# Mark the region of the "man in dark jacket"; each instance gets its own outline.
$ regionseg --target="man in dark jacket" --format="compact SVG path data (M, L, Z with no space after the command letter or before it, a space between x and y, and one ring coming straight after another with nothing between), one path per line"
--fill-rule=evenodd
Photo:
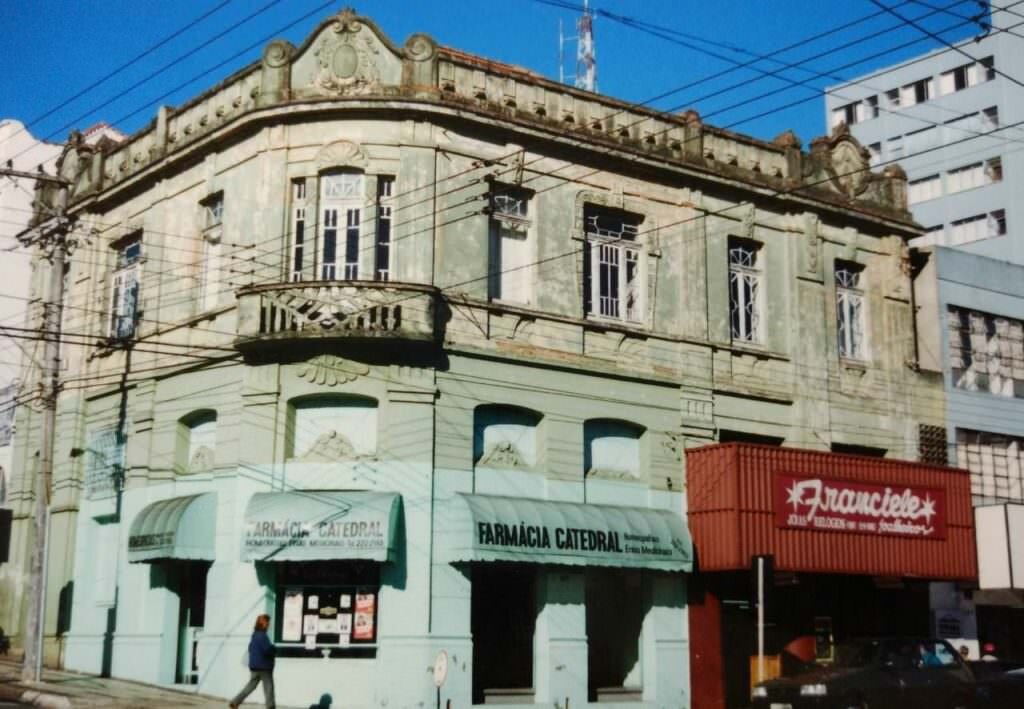
M247 696L255 690L256 686L262 682L264 693L266 709L275 709L275 700L273 678L273 672L275 661L276 649L267 636L267 630L270 620L270 615L262 614L257 617L254 629L248 646L248 662L251 673L250 679L243 689L230 702L231 709L237 709L245 700Z

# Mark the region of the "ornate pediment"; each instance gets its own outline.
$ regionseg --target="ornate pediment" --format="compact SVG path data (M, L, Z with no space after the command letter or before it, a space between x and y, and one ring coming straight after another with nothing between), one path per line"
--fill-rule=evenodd
M354 447L346 437L337 431L333 430L320 435L309 449L299 459L306 462L332 462L357 459L358 455Z
M504 468L510 468L512 469L529 467L524 462L520 453L513 443L506 441L499 441L486 451L477 464L481 467Z
M346 140L342 140L327 144L320 149L316 158L318 170L324 170L330 168L350 167L365 170L368 164L368 156L360 144Z
M906 180L901 170L885 170L881 173L873 173L870 168L870 154L852 135L845 123L839 123L830 136L816 138L811 143L811 150L804 162L802 180L804 186L829 190L842 195L852 201L875 203L880 206L898 210L906 210Z

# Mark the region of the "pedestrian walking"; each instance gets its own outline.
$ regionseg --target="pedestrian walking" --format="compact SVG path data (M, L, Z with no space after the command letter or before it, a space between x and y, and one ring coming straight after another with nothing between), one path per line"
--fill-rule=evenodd
M256 688L262 682L266 709L276 709L273 678L273 671L275 662L276 648L267 636L267 631L270 621L270 615L262 614L257 617L248 648L248 664L251 672L251 676L248 682L238 694L230 701L230 709L237 709Z

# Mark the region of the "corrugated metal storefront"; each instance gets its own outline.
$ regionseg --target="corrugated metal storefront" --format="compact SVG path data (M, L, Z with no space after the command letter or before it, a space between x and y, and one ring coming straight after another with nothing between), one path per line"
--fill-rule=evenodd
M978 576L968 471L901 461L749 444L723 444L687 451L688 518L697 552L697 565L701 572L748 569L752 555L773 554L776 569L786 571L913 577L936 580L971 580ZM779 528L776 523L773 495L775 474L797 474L884 485L941 488L946 492L946 534L944 539L925 539L800 529Z

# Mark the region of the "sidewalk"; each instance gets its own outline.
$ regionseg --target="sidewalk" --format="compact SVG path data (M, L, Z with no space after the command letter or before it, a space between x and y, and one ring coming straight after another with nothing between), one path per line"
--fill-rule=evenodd
M21 702L35 706L53 709L70 709L100 707L121 709L164 708L168 709L186 707L227 709L227 700L190 692L178 691L125 680L105 678L60 670L45 669L41 683L27 684L20 681L21 663L14 659L0 658L0 699ZM253 708L262 704L246 704Z

